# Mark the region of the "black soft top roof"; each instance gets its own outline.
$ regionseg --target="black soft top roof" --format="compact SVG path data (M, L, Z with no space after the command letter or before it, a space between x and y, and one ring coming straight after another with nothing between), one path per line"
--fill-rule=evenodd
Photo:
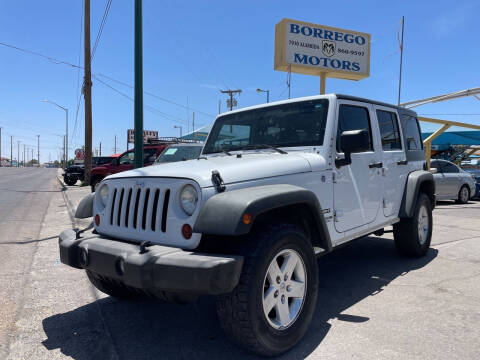
M358 97L348 95L340 94L335 94L338 99L342 99L347 100L364 102L373 104L392 108L396 109L405 114L417 117L417 113L410 109L403 107L395 105L369 99Z

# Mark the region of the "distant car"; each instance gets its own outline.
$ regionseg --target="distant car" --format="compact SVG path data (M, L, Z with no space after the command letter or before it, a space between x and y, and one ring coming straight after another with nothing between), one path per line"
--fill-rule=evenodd
M475 183L476 189L475 194L471 197L474 199L480 199L480 170L474 169L465 169L465 171L466 171L472 175L475 179Z
M66 168L64 173L63 176L65 184L71 186L75 185L78 180L83 180L84 176L84 170L85 172L84 165L82 164L74 164L76 165L71 165Z
M203 147L203 145L194 143L183 143L178 144L173 144L167 147L158 157L155 162L155 164L169 163L171 162L184 161L198 158L199 157Z
M476 192L475 181L473 175L463 170L453 163L445 160L432 160L429 168L436 168L437 172L433 174L436 187L436 200L455 200L459 203L465 204Z

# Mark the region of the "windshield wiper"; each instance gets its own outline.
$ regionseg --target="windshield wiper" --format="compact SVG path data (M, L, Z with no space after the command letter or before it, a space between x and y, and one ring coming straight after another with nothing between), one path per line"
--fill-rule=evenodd
M232 156L232 154L228 151L224 149L220 150L227 155L230 156Z
M272 149L282 154L287 154L287 152L281 149L271 145L267 144L258 144L256 145L250 145L243 147L242 147L237 150L259 149L263 148L267 148Z

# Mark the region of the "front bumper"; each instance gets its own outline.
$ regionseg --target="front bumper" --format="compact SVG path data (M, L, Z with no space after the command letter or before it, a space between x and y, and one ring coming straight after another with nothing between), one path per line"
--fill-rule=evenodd
M181 250L176 248L157 245L149 246L145 253L140 253L140 246L106 238L99 235L91 235L76 239L76 233L72 230L66 230L60 234L59 240L60 256L61 262L72 267L89 270L97 274L123 283L128 286L152 292L160 291L175 292L183 292L201 295L216 295L231 292L238 283L243 263L243 256L207 254Z

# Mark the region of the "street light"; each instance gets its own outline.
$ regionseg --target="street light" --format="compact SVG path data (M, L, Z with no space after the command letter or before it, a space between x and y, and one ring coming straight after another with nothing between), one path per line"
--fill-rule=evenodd
M65 167L66 169L68 158L68 109L52 101L50 101L46 99L42 100L42 102L44 102L52 104L64 110L66 114L66 126L65 145Z
M181 139L182 135L183 128L184 127L175 125L172 127L177 128L181 129L180 130L180 137Z
M266 92L267 94L267 103L269 103L269 90L265 90L258 88L257 88L256 92L259 93Z

